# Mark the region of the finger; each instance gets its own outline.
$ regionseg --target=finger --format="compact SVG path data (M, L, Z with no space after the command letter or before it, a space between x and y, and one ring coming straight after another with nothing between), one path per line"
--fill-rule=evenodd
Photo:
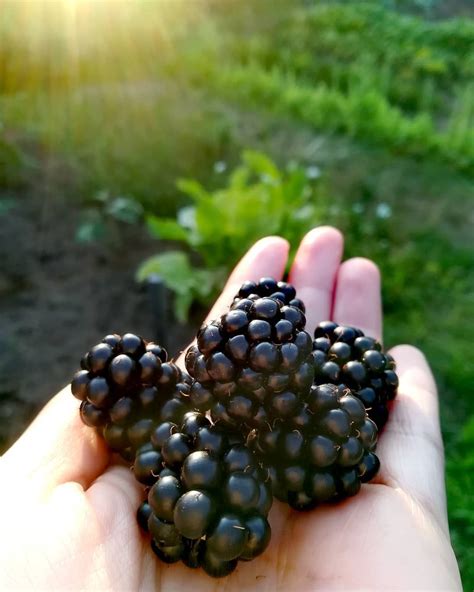
M346 261L339 268L337 278L333 316L333 320L338 323L357 327L363 330L365 334L380 340L382 336L382 310L380 284L380 273L378 267L371 260L363 258L354 258Z
M296 288L298 297L302 299L306 306L307 331L312 333L319 322L330 319L336 278L343 251L343 235L336 229L325 225L312 230L302 239L289 275L289 280Z
M243 282L247 280L256 281L264 276L280 279L283 275L288 258L289 246L288 242L282 238L277 236L271 236L262 239L255 243L243 257L239 262L231 273L227 281L223 291L208 314L205 322L209 322L213 319L219 318L229 307ZM183 367L184 359L184 355L180 355L178 362Z
M283 276L288 257L289 245L287 241L280 237L276 236L271 236L262 239L255 243L243 257L234 269L228 279L222 293L212 308L207 317L207 321L217 318L227 310L238 291L242 283L247 280L255 281L265 276L274 278L278 280Z
M93 429L84 425L79 417L79 402L71 395L70 388L66 387L48 403L21 437L2 457L2 467L12 475L27 479L38 486L42 492L47 492L59 484L71 481L78 482L85 488L104 471L109 461L110 455L104 442Z
M94 507L100 510L101 516L105 521L109 523L113 521L116 510L110 502L115 495L117 502L128 506L127 515L135 517L138 508L140 504L146 497L143 486L134 477L133 473L129 467L115 465L111 465L91 484L86 493L87 497L94 503Z
M447 521L444 476L444 453L440 428L437 389L429 366L423 354L416 348L406 345L402 345L390 350L396 361L400 382L397 396L393 403L390 417L381 435L378 448L382 469L381 475L386 483L392 486L401 488L416 499L424 508L429 509L446 531L448 530Z

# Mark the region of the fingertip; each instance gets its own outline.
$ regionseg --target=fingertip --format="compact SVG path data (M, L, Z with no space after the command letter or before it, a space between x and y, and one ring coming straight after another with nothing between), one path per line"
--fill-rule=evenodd
M406 359L417 358L421 361L427 364L427 360L425 356L421 350L415 346L408 344L399 344L390 349L390 353L395 357Z
M355 326L363 330L365 334L380 340L382 336L381 273L377 265L369 259L362 257L354 257L342 263L339 267L336 286L336 293L332 316L337 323Z
M264 237L255 242L251 250L265 250L270 247L271 248L276 248L288 252L290 247L289 242L284 238L280 236L276 235L271 235Z
M287 260L290 246L287 240L279 236L267 236L254 243L241 259L229 277L228 284L241 283L246 280L257 280L264 275L269 275L279 280L283 273Z
M418 367L425 370L431 374L431 370L427 359L423 352L418 348L410 344L400 344L390 349L389 353L394 357L400 370L404 370L413 367Z
M333 282L336 270L339 266L342 255L344 242L342 233L338 230L330 226L322 226L314 228L303 237L298 248L290 274L290 280L296 287L314 283L315 279L315 272L317 271L318 277L323 279L325 284Z
M316 241L320 240L323 238L327 240L333 241L335 244L338 243L342 246L344 239L342 232L336 228L332 226L328 225L321 225L323 226L318 226L312 229L303 237L302 242L309 245Z
M340 274L347 280L355 283L358 285L365 283L369 280L371 283L380 285L381 277L380 270L377 264L373 261L364 257L353 257L342 263L340 267Z
M436 393L437 389L434 377L431 368L427 359L423 352L416 347L409 344L402 344L394 347L388 352L394 357L397 367L397 371L401 379L405 382L409 380L411 385L419 389L425 390L431 393Z
M303 237L297 251L289 276L289 280L295 287L299 297L306 303L307 328L311 332L318 323L330 316L336 278L343 251L343 236L340 231L330 226L321 226L312 229Z

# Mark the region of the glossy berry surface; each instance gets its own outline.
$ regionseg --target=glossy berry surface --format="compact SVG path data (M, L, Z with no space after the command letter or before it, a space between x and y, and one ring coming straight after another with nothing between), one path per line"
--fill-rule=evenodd
M395 363L392 357L388 354L383 353L381 344L375 339L364 335L362 331L353 327L342 326L330 321L326 321L319 324L315 329L313 342L314 376L314 384L332 383L347 388L362 401L370 418L376 423L380 430L388 419L388 404L396 395L398 384L398 378L395 371Z
M190 384L190 377L169 360L166 350L156 343L148 343L135 334L128 333L122 336L113 333L107 336L84 356L81 363L82 369L74 375L71 384L71 393L81 401L80 416L86 425L102 429L104 438L111 449L129 460L134 460L136 450L144 443L148 441L153 428L165 422L180 422L192 406L189 400ZM144 474L140 472L140 480L145 479Z
M308 510L320 503L354 495L359 491L362 482L367 482L374 477L380 466L375 451L377 440L377 426L368 417L362 402L350 392L332 384L312 386L304 403L304 413L299 414L296 422L275 422L255 431L251 440L251 445L266 466L275 496L298 510Z
M186 355L186 368L195 381L191 389L191 404L198 410L204 412L210 410L213 420L229 428L240 429L245 434L269 422L289 417L299 411L304 397L314 380L314 365L311 336L304 331L305 322L304 307L300 302L293 304L297 294L291 284L276 281L270 278L263 278L258 282L247 282L242 286L229 311L219 318L201 327L198 333L196 345L191 346Z
M252 281L247 281L243 283L233 301L233 306L248 299L253 300L259 298L269 297L280 301L285 305L290 304L294 301L293 305L298 307L304 312L304 304L298 299L296 299L296 290L291 284L281 281L277 281L270 277L264 277L256 282Z
M138 448L135 464L139 465L135 472L144 484L150 485L146 502L142 503L137 513L137 519L142 529L149 533L153 552L162 562L171 563L181 560L190 567L202 567L210 576L220 577L235 569L238 560L248 561L264 552L270 541L271 530L266 518L273 502L267 474L261 467L257 456L245 443L241 435L235 432L224 432L221 426L214 426L202 413L188 412L180 424L162 424L154 429L152 440ZM161 443L160 451L156 449L152 441ZM151 468L153 473L149 478Z

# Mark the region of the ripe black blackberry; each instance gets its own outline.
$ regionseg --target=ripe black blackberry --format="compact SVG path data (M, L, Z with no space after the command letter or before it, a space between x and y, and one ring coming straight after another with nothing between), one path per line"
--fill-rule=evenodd
M327 384L312 387L301 412L285 422L278 422L256 431L251 437L252 447L266 465L270 475L274 496L298 510L307 510L320 503L353 495L359 491L362 482L370 481L378 471L379 461L374 452L377 440L377 426L368 417L363 404L354 396L332 384Z
M186 357L186 368L195 381L191 387L190 399L195 408L201 411L210 410L214 420L249 431L253 427L258 427L274 419L290 417L300 408L302 396L308 392L314 376L311 336L304 330L305 316L301 309L272 296L252 299L246 298L237 299L230 310L219 319L202 326L197 335L197 345L189 347Z
M118 452L126 459L133 460L137 449L149 441L151 432L158 422L171 421L180 422L183 416L189 408L190 377L169 360L166 350L159 345L152 342L148 343L139 336L129 333L122 336L116 335L108 335L85 355L81 362L82 370L76 373L71 384L72 394L81 401L80 414L83 422L87 425L101 429L104 437L111 449Z
M138 522L152 537L151 548L162 561L170 563L181 560L190 567L201 567L210 575L216 577L226 575L235 569L238 560L250 560L262 553L269 543L271 530L266 518L272 502L270 486L254 455L236 434L229 435L218 426L213 426L205 416L198 413L187 413L180 428L175 428L170 436L161 445L161 469L148 493L148 499L140 507L137 513Z
M243 283L233 301L231 308L233 308L240 300L244 299L255 300L259 298L269 297L281 301L283 305L289 305L298 308L304 313L305 311L305 306L302 300L297 297L295 288L289 283L282 281L277 281L270 277L262 277L258 282L248 281Z
M352 327L340 325L330 321L326 321L319 324L314 333L313 352L315 367L315 384L333 383L347 388L363 402L369 416L377 425L380 430L385 424L388 418L388 402L396 396L398 384L395 361L389 353L383 353L381 344L375 339L367 336L359 329Z

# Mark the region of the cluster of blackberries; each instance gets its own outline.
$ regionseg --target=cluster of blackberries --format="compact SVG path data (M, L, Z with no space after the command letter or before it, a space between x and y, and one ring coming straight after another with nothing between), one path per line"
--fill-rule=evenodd
M163 562L171 563L181 560L190 567L202 567L211 576L223 576L234 570L239 560L251 560L263 552L270 541L270 527L266 518L272 503L272 495L268 479L254 455L237 434L229 434L214 425L202 414L190 412L186 414L180 428L167 426L161 434L170 433L161 446L161 471L155 474L154 483L148 491L148 498L139 508L137 514L140 525L151 535L151 548ZM143 463L138 455L135 465Z
M340 385L350 389L363 403L368 412L369 417L376 423L379 429L384 426L388 418L388 412L387 403L395 397L398 386L398 379L395 369L395 363L393 357L387 353L383 353L381 344L375 339L367 336L359 329L347 326L342 326L330 321L319 323L314 333L313 354L315 365L315 384L321 384L330 383Z
M369 418L363 405L356 397L334 385L312 386L301 412L289 422L277 422L255 432L250 439L253 448L269 469L273 492L276 497L298 510L310 509L319 503L354 495L359 491L362 482L370 481L378 471L379 462L374 452L377 441L377 427Z
M151 535L151 548L162 561L169 563L181 560L190 567L202 567L208 574L218 577L230 573L240 560L251 560L265 550L271 537L267 516L274 496L298 510L307 510L321 503L357 494L362 484L374 478L380 466L375 451L378 428L383 427L388 415L387 403L395 396L398 382L393 359L382 351L381 345L355 328L324 322L315 329L314 340L305 330L305 307L290 284L263 277L259 282L244 282L227 313L200 328L195 345L187 350L185 361L190 377L169 360L164 349L133 334L107 336L84 357L71 385L73 394L81 400L80 413L85 424L100 429L110 448L132 462L134 475L146 488L147 498L137 511L138 524Z
M311 337L304 329L306 322L302 303L294 297L294 288L288 284L264 278L259 284L247 282L236 297L230 310L219 319L202 326L197 335L197 343L189 348L186 357L186 368L194 380L190 396L193 407L204 411L209 411L214 420L241 427L247 433L253 428L259 428L275 420L288 418L298 412L305 394L312 384L314 377L314 366ZM263 292L269 292L269 296L259 296Z
M80 408L81 418L86 425L103 429L104 437L111 449L119 453L128 460L134 460L136 450L142 445L148 442L155 426L161 422L170 421L180 422L183 416L189 408L190 377L173 363L168 361L168 353L158 344L145 342L140 336L129 333L122 336L113 334L105 337L102 342L94 346L81 360L81 370L74 375L71 385L71 389L74 396L82 401Z

